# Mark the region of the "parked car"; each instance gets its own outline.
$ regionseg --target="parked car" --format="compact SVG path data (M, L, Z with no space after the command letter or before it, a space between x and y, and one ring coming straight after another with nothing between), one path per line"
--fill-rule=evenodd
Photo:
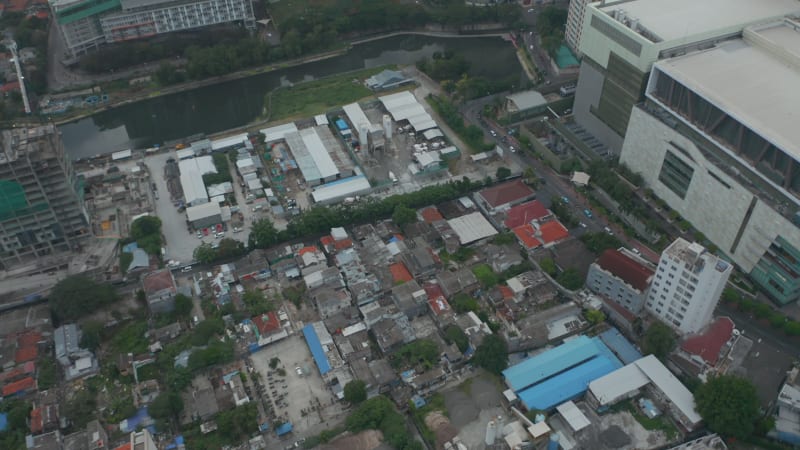
M584 209L584 213L588 218L592 218L593 217L592 212L588 209Z

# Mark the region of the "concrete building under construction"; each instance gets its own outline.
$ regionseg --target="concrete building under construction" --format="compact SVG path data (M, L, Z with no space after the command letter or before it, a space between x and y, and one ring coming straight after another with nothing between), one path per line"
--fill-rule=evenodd
M80 248L80 241L90 235L86 210L84 205L82 183L76 175L63 147L57 128L53 124L38 127L3 130L0 136L0 265L3 270L28 264Z

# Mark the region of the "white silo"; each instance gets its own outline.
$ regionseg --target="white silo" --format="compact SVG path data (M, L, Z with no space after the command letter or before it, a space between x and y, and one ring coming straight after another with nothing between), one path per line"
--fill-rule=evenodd
M370 128L368 123L361 123L358 128L359 132L359 143L361 147L362 151L369 149L369 130Z
M486 431L485 440L485 445L489 446L493 445L495 441L497 432L497 427L496 422L492 420L488 422Z
M387 142L391 140L393 135L393 127L391 118L388 114L384 114L382 119L382 123L384 131L385 138Z
M495 420L496 422L496 428L502 432L503 429L505 425L504 421L504 417L502 415L498 415Z

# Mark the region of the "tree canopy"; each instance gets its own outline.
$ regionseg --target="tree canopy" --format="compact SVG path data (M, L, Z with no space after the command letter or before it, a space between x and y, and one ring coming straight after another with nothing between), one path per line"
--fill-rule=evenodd
M666 325L660 322L654 322L647 330L644 337L642 347L645 354L652 354L661 359L667 356L674 348L676 344L676 339L672 330Z
M499 374L508 366L508 349L506 341L501 337L495 334L492 334L485 337L481 343L477 348L473 357L473 362L477 365L492 373Z
M366 385L364 381L360 380L352 380L345 385L344 390L344 399L348 402L352 404L357 404L362 402L367 399Z
M759 414L759 407L757 394L754 385L749 381L739 377L728 375L720 375L712 378L698 388L694 394L695 401L698 411L710 429L724 436L742 439L747 437L753 433Z
M137 242L138 246L150 254L160 254L162 241L161 236L161 231L162 223L161 219L155 216L147 216L140 217L133 221L130 229L131 237Z
M176 418L184 408L184 404L179 392L173 391L168 391L159 394L148 407L148 412L150 416L156 419L167 419Z
M267 248L279 242L279 235L273 223L268 219L264 218L256 221L252 224L248 242L248 246L251 248Z
M409 224L417 221L417 216L416 211L401 204L396 206L392 215L392 221L398 226L402 228Z
M506 167L498 167L496 171L495 175L498 181L504 180L505 179L511 176L512 173L510 169Z
M113 287L107 284L97 282L83 275L74 275L59 281L53 288L49 297L49 302L53 316L60 322L75 320L95 312L99 309L118 300L118 296Z
M461 328L457 325L451 324L446 327L444 331L446 341L449 343L454 343L462 353L468 349L469 345L469 341L467 336Z

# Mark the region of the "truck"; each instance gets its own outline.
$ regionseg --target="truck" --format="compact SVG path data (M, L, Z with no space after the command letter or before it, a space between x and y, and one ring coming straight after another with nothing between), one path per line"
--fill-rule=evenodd
M559 92L562 97L566 97L575 93L576 89L576 85L574 84L563 85L559 90Z

